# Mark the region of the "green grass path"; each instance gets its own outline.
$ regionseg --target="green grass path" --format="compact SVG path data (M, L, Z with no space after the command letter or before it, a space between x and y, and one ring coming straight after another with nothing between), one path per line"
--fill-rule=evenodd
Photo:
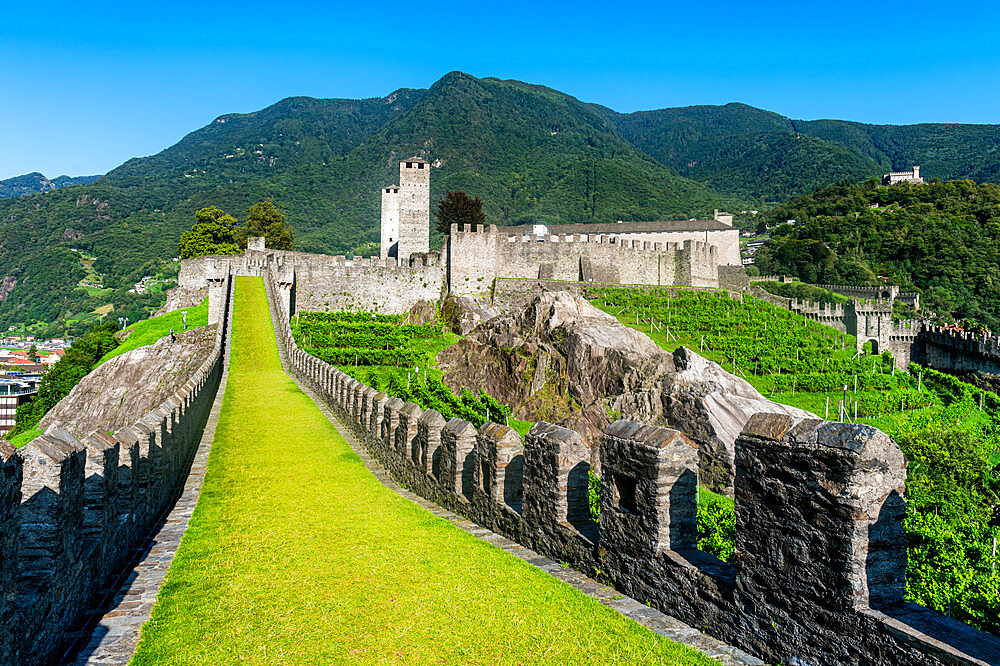
M382 486L307 396L282 372L261 278L237 278L231 366L218 427L198 505L146 626L133 663L420 664L711 663L707 658L651 632L505 552L475 538Z

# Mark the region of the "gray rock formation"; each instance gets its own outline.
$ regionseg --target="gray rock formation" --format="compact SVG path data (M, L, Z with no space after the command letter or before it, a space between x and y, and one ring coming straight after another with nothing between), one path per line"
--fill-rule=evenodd
M439 364L445 372L445 382L454 389L485 390L500 401L510 405L517 418L555 423L578 431L593 450L593 467L599 467L598 441L613 419L623 418L677 429L698 444L701 482L726 493L732 490L735 440L750 417L757 412L783 413L800 418L813 417L807 412L770 402L746 382L684 347L669 354L641 332L626 327L579 296L566 291L539 294L525 309L500 315L480 325L465 338L438 355Z
M171 342L169 336L151 345L138 348L109 360L84 377L40 422L39 428L43 430L55 423L61 423L78 438L96 429L114 431L130 425L174 394L208 357L215 341L216 326L205 326L176 334L176 341Z
M460 335L466 335L482 322L490 320L502 314L500 309L490 306L471 296L457 296L451 293L445 301L442 310L442 314L452 331Z

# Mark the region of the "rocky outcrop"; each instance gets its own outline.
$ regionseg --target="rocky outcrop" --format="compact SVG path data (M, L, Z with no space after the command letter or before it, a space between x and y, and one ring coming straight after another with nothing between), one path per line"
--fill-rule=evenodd
M681 347L673 353L676 372L664 375L661 380L661 397L662 417L665 423L689 436L699 447L699 474L704 484L727 494L731 494L734 480L735 441L752 415L760 413L783 414L800 419L816 419L812 413L768 400L749 383L685 347Z
M522 310L500 315L475 328L467 337L438 355L439 366L445 371L444 381L454 389L484 390L509 405L517 418L555 423L578 431L593 449L593 465L597 468L599 435L617 418L676 428L698 445L701 482L722 492L731 492L733 481L734 442L747 421L757 412L783 413L804 419L812 414L768 401L748 383L684 347L667 353L644 334L623 325L576 294L565 291L539 294Z
M421 325L436 322L438 314L436 304L434 301L420 300L410 308L407 321L412 324Z
M151 316L159 316L176 310L197 307L207 297L208 291L206 287L202 287L197 289L190 289L179 286L171 289L166 292L167 300L163 307Z
M76 436L80 437L96 429L112 432L132 424L173 395L192 375L208 357L215 341L216 329L215 325L198 328L176 334L175 342L168 336L151 345L138 348L108 360L86 376L41 420L39 428L43 430L53 423L61 423Z
M13 291L17 284L17 278L10 276L4 276L0 281L0 302L3 302L12 291Z
M486 304L472 296L457 296L449 293L442 308L442 315L451 330L460 335L466 335L482 322L490 320L500 315L502 310Z

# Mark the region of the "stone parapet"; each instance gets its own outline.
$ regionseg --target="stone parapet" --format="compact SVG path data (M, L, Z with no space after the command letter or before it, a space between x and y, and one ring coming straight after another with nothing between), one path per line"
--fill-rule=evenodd
M223 369L223 356L232 280L221 280L223 306L211 353L172 396L128 426L116 428L112 436L109 427L93 429L78 438L73 432L81 432L74 422L51 422L42 435L16 451L6 441L0 440L0 610L0 663L31 665L48 663L53 659L81 614L120 570L129 552L168 508L185 479ZM215 268L225 261L214 259L205 264Z

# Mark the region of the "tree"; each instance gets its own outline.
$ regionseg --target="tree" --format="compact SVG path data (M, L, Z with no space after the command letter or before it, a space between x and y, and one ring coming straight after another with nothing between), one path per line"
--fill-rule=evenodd
M482 225L485 221L485 215L482 209L482 200L478 197L472 199L463 191L449 191L445 198L439 202L435 214L437 231L444 235L450 234L452 224L457 224L460 231L464 230L467 225Z
M291 226L287 224L284 212L275 204L270 197L251 206L243 225L236 230L236 243L242 248L246 248L249 237L264 236L265 240L265 246L272 249L289 250L294 249L294 233Z
M37 352L37 346L33 344L30 347L28 355L29 359L34 363L39 363L39 356Z
M235 240L235 233L237 229L237 221L234 217L215 207L206 207L196 212L196 221L191 230L182 233L178 247L179 257L183 259L202 256L224 254L238 254L240 249Z

